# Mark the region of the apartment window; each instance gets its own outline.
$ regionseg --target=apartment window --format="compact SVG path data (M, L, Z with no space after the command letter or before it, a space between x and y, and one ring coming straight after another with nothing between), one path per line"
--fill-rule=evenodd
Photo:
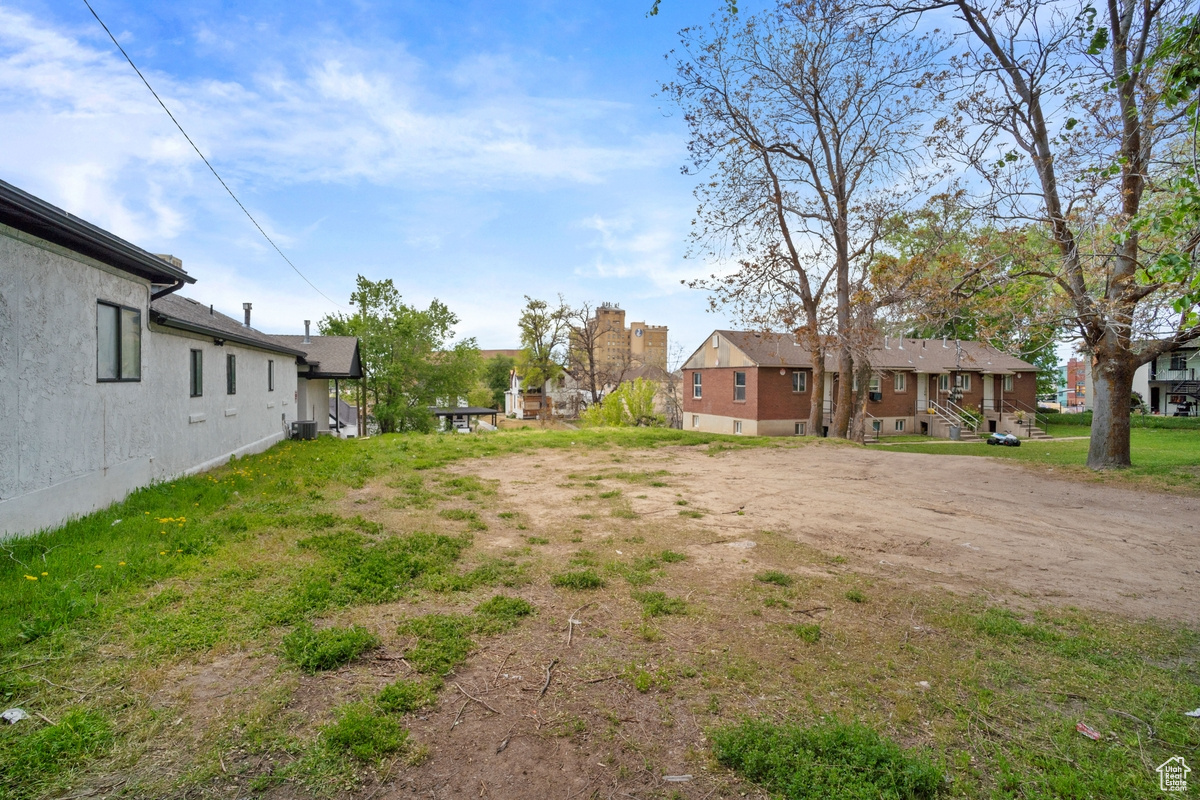
M203 354L201 350L193 348L190 352L190 362L189 366L190 380L190 397L201 397L203 393Z
M874 432L878 434L881 431L882 421L878 419L874 419L872 422L872 427Z
M955 386L965 391L970 391L971 387L971 376L968 374L959 374L955 376Z
M746 372L734 372L734 402L745 401L746 397Z
M881 393L881 380L879 375L873 375L870 380L868 390L870 393L877 394Z
M944 392L948 392L950 388L949 375L945 374L940 374L938 377L938 390Z
M267 375L268 391L274 391L275 387L274 368L274 360L268 360L267 367Z
M794 371L792 374L792 390L796 393L802 393L806 391L806 373L802 371Z
M226 357L227 383L227 394L232 395L236 394L236 355L229 353Z
M702 374L696 371L693 375L693 399L701 399L702 395Z
M901 419L896 419L894 429L897 432L903 432L905 429L905 420Z
M795 422L795 435L800 436L806 435L806 422Z
M700 423L700 419L699 415L692 415L692 427L698 429Z
M98 301L97 306L97 382L140 381L140 353L141 331L139 310Z
M1187 369L1187 357L1185 353L1172 353L1170 357L1170 365L1169 369L1173 371L1181 371Z
M734 422L734 434L742 434L742 421L738 420Z
M1004 375L1002 385L1004 391L1012 391L1014 387L1014 375Z
M906 392L906 373L900 372L894 373L894 391L898 393Z

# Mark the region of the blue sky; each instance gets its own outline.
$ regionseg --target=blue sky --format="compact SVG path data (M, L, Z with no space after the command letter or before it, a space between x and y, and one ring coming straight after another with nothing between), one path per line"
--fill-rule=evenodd
M394 280L408 302L421 305L438 296L461 317L460 335L476 337L481 347L513 347L523 295L621 303L632 319L670 326L672 343L690 352L710 330L730 322L707 311L706 296L678 282L712 271L705 263L685 259L695 179L679 173L686 160L686 128L680 116L653 96L672 71L663 55L675 45L678 28L705 22L718 3L665 0L660 16L646 18L650 0L511 2L292 2L192 0L168 3L92 0L95 7L197 143L290 258L331 298L346 304L357 274ZM185 293L239 316L242 301L253 301L256 328L288 333L337 309L305 285L264 241L195 155L81 2L0 1L0 177L152 251L176 254L198 282Z

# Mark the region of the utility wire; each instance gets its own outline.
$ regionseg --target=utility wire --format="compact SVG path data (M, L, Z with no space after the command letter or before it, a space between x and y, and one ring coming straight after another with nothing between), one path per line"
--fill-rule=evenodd
M212 173L261 234L290 267L315 291L332 304L340 308L345 308L323 292L297 268L265 231L211 164L162 100L105 23L99 16L88 0L82 0L89 10L103 28L118 49L178 129Z

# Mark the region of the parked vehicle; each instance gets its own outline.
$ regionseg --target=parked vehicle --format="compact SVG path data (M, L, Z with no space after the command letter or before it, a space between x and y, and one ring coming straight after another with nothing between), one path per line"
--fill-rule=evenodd
M987 445L1001 446L1020 447L1021 441L1018 437L1010 433L1005 434L999 433L992 433L986 440Z

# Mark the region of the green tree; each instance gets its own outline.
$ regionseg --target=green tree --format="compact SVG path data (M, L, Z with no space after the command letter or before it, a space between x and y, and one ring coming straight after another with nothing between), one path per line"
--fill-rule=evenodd
M516 360L508 355L498 354L484 362L482 373L482 380L489 392L490 404L495 408L503 410L504 406L504 396L510 387L511 373L515 366Z
M656 383L639 378L634 381L623 383L600 402L591 405L583 412L582 419L586 424L598 426L631 427L662 427L665 423L664 416L655 412L655 400L658 389Z
M458 317L436 298L426 310L404 304L392 280L371 281L360 275L350 301L357 310L353 315L334 314L321 319L318 327L323 334L358 336L366 374L368 402L382 432L432 431L436 423L428 407L443 403L454 404L459 397L465 397L476 382L481 366L478 350L472 338L453 343Z
M552 307L545 301L526 297L526 304L518 322L522 351L516 361L516 369L526 387L536 387L545 392L547 384L560 378L564 374L563 353L569 331L568 317L569 311L562 299L557 307Z

